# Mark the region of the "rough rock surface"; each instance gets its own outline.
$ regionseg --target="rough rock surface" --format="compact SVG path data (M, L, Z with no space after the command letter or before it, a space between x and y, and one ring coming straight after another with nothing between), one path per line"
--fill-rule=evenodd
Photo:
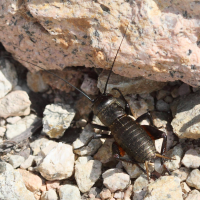
M28 94L24 91L14 91L3 97L5 98L0 99L0 117L6 118L12 116L21 116L28 115L30 112L30 108L31 102L30 102Z
M173 128L175 134L180 138L191 138L196 139L200 138L200 105L199 101L200 95L200 91L197 91L197 92L181 98L181 99L176 102L176 106L173 108L176 114L175 113L175 117L173 120L171 124Z
M45 179L50 180L60 180L65 179L69 177L73 174L74 168L74 155L72 151L72 147L70 145L61 143L58 143L58 144L55 148L50 151L48 155L47 155L39 166L38 169L41 174Z
M11 63L6 59L0 59L0 98L2 98L16 86L18 81L17 76L17 74L15 68L12 63Z
M51 138L58 138L62 137L65 131L70 125L71 122L75 115L75 111L68 105L60 104L52 104L46 106L43 115L44 113L43 124L43 132L44 132Z
M21 58L44 67L48 65L48 69L62 68L66 66L74 66L99 67L106 68L110 67L118 49L127 25L131 21L128 30L115 64L114 72L123 76L132 77L142 76L152 80L161 81L171 81L179 79L191 85L196 86L200 84L199 65L199 57L200 53L198 31L199 33L199 6L198 1L188 0L181 1L181 3L172 1L145 0L127 1L123 0L115 1L73 1L61 2L49 1L44 3L38 0L31 0L21 4L19 0L14 2L11 0L3 0L0 2L1 14L1 20L0 25L2 32L0 36L0 40L8 51L14 54L16 58ZM23 61L19 61L29 68L34 67Z
M180 185L180 179L176 177L168 176L162 176L154 182L150 184L147 188L147 193L144 199L145 200L161 199L164 200L170 199L171 200L178 200L176 199L182 200L182 193Z
M4 162L0 162L0 186L1 184L0 191L0 199L5 200L9 199L10 200L35 200L33 193L27 190L22 178L22 177L18 171L14 170L12 166L9 164Z

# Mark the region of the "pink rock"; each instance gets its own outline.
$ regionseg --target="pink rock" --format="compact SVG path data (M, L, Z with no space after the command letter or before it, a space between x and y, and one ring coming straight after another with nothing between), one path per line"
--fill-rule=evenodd
M27 189L31 191L32 192L33 192L40 189L42 185L42 180L38 175L34 174L33 173L22 169L18 169L18 170L22 176L26 187L27 187Z
M51 189L59 189L60 185L60 181L56 180L54 181L46 181L46 183L47 191Z
M149 79L159 81L166 81L183 80L184 82L194 86L199 86L200 75L199 70L200 49L198 40L199 24L199 10L198 1L189 0L178 3L171 1L153 1L137 0L132 3L120 0L119 2L113 1L75 1L72 5L65 3L56 2L51 2L42 3L38 0L33 0L27 1L23 4L18 4L18 1L6 0L1 0L0 5L2 17L0 23L3 31L0 36L0 40L8 51L15 55L15 57L29 69L38 69L34 66L21 60L32 62L48 69L62 69L66 66L80 66L106 68L107 69L111 66L119 46L128 23L131 22L115 63L113 71L117 74L131 78L140 76ZM32 34L27 36L27 32ZM14 23L11 19L15 19Z

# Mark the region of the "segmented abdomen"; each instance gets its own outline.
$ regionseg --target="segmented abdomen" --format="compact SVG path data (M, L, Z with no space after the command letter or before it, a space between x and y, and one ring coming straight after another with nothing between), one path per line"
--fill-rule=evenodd
M141 163L151 159L151 158L155 157L155 152L156 152L154 143L153 142L150 137L142 127L133 120L130 116L125 115L121 117L120 117L113 122L109 127L113 136L115 140L122 148L128 155L129 157L134 159L136 161Z

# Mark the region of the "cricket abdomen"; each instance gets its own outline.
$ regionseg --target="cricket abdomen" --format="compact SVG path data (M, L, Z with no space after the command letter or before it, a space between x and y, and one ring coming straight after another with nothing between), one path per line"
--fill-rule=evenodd
M150 137L142 127L133 120L130 116L124 115L123 116L116 119L109 127L113 136L115 140L122 148L128 155L129 157L134 159L136 161L142 163L146 161L150 160L155 157L156 149L155 151L155 146L151 138Z

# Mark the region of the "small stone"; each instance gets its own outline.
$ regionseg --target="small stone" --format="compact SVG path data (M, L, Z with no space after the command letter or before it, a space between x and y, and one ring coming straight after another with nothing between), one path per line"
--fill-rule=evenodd
M101 140L99 139L94 139L85 147L84 147L73 151L77 154L81 156L89 156L94 154L99 148L102 144ZM80 147L84 145L95 133L93 129L89 123L84 129L80 135L80 136L77 140L73 142L73 148L75 149Z
M173 98L170 96L166 96L164 99L165 102L169 104L173 102Z
M105 188L101 191L100 195L101 199L104 199L102 200L107 199L111 198L111 194L112 195L110 190L106 188Z
M80 192L77 186L72 185L68 184L64 185L63 185L58 189L60 200L81 200L81 197Z
M10 139L16 136L21 134L21 133L25 131L29 128L30 128L31 125L37 121L38 121L38 117L36 115L32 114L30 115L25 117L14 124L9 125L8 123L7 128L6 135L7 139Z
M87 125L87 121L84 119L80 119L80 120L76 122L76 126L79 128L80 127L85 127Z
M152 121L153 119L153 124L157 127L166 127L167 123L169 123L171 117L168 113L164 112L153 111L152 113L151 111Z
M72 150L72 146L59 142L57 146L51 150L47 156L43 159L41 163L38 167L38 169L42 176L46 179L51 181L54 180L60 180L65 179L69 177L73 174L74 168L74 155Z
M156 96L157 100L163 99L168 95L171 93L167 90L162 90L162 89L158 91Z
M147 192L145 197L144 200L150 200L156 199L168 200L166 199L175 200L182 200L182 193L180 185L180 179L176 177L170 176L162 176L154 182L150 184L149 185L147 188Z
M5 98L0 99L0 117L6 118L12 116L22 116L29 115L30 113L30 107L31 103L29 99L29 97L27 93L23 91L14 91L3 97Z
M186 181L186 183L190 186L195 188L199 190L200 188L200 181L199 183L200 177L200 171L197 169L193 169L195 170L191 171Z
M43 114L44 114L45 117L43 119L43 132L44 132L51 138L58 138L62 137L66 129L70 126L71 122L75 115L75 111L68 105L60 104L52 104L46 106Z
M186 180L190 172L190 169L189 169L185 167L181 167L181 168L174 171L172 173L173 176L178 176L176 177L180 178L181 182Z
M60 181L56 180L54 181L46 181L46 185L47 191L51 190L54 189L52 190L59 189L60 185Z
M133 186L133 192L139 192L140 191L148 185L148 180L146 175L142 175L136 179Z
M41 200L58 200L58 196L55 190L51 189L48 191L44 192L41 196Z
M35 156L31 155L29 155L29 156L20 166L21 169L26 169L32 166L32 165L34 161Z
M97 80L95 80L91 78L86 74L85 73L83 82L81 86L81 90L83 90L86 94L91 95L98 95L99 91L99 89L97 87Z
M92 187L89 192L89 197L91 195L95 197L97 197L97 195L99 195L101 191L101 189L96 187Z
M123 199L124 195L124 192L118 191L119 192L115 192L114 197L116 199Z
M196 190L192 190L188 195L185 200L199 200L200 198L200 192L199 191L195 189Z
M120 169L110 169L106 171L102 174L103 180L103 184L112 192L114 192L118 190L122 190L126 188L127 188L130 183L130 176L126 174Z
M83 193L86 192L88 192L90 189L95 183L99 178L101 174L101 169L102 165L100 161L94 160L90 160L93 159L89 156L87 157L79 157L76 162L75 167L75 178L80 191Z
M200 165L200 149L196 150L198 149L189 149L185 154L181 162L182 162L183 165L185 165L185 167L190 168L198 168Z
M115 164L113 165L116 165L116 161L113 159L112 150L112 145L114 141L114 139L106 139L106 140L103 144L98 150L96 154L94 155L94 159L97 160L99 160L101 163L106 164L110 164L111 162Z
M42 185L42 179L37 175L33 173L22 169L18 169L18 173L19 171L23 178L23 180L26 186L29 191L34 192L40 189Z
M124 195L124 200L131 200L131 196L133 192L133 186L132 185L128 185L130 186L125 190Z
M170 107L169 104L162 100L158 100L156 104L156 109L159 111L166 112L170 111Z
M46 147L53 142L45 137L41 137L39 138L34 141L30 143L30 146L33 152L33 155L37 155L41 150L42 149Z
M178 92L178 94L181 96L190 94L191 92L190 86L188 84L184 83L179 87Z
M179 89L179 86L175 86L173 90L171 91L171 95L173 98L177 98L179 95L179 91L178 93Z
M9 158L8 162L14 167L12 168L16 168L20 166L24 161L25 160L24 157L17 155L11 155Z
M41 192L39 191L35 191L34 194L34 196L36 200L40 200L41 196Z
M10 117L6 119L7 123L12 124L14 124L20 120L21 120L21 117L17 116L13 117Z
M42 148L41 147L41 151L37 154L40 156L41 154L42 157L46 157L51 150L58 145L58 142L52 141L51 140L48 142L48 146L46 143L46 146Z
M185 182L183 182L179 185L181 185L181 187L183 194L183 198L187 197L188 194L191 190Z
M44 92L48 90L49 86L44 82L43 78L40 73L41 72L31 73L30 70L27 74L27 84L30 89L34 92Z
M127 100L129 104L130 108L134 118L136 119L140 116L148 111L148 106L147 102L143 99L136 100L133 98L127 98Z
M171 171L173 171L179 168L180 168L181 163L180 162L183 155L183 150L181 146L182 145L178 145L176 146L172 149L171 149L166 153L166 157L167 156L174 159L175 160L168 160L165 162L165 166Z

